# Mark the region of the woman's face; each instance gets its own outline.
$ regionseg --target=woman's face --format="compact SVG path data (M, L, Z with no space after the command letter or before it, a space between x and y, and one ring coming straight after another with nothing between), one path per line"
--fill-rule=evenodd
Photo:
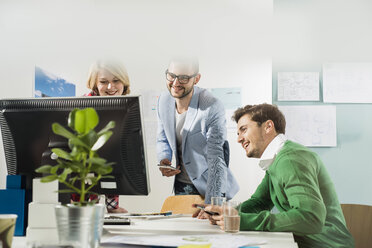
M100 96L109 96L122 95L124 90L124 85L122 81L121 81L110 72L105 69L100 69L98 72L96 81L98 92Z

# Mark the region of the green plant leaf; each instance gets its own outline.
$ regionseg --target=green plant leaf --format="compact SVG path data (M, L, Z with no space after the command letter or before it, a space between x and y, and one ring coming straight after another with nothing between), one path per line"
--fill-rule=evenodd
M115 123L114 121L110 121L102 130L98 132L98 136L100 136L104 133L115 127Z
M89 150L90 148L90 146L89 146L85 143L79 138L77 137L75 137L69 140L69 142L73 145L83 147Z
M99 138L97 134L94 130L90 130L89 132L81 137L80 136L80 140L86 144L87 146L91 147L95 144L98 139Z
M57 166L53 166L50 170L51 175L52 174L56 174L59 168L59 165L55 165Z
M51 182L58 179L58 175L49 175L47 176L46 176L42 178L41 179L40 181L44 183Z
M93 186L97 184L101 178L114 178L108 174L112 172L112 165L115 163L108 163L105 158L100 158L96 151L102 147L113 134L110 130L115 127L115 122L111 121L98 133L93 129L98 125L99 119L97 112L92 108L75 109L69 113L68 126L71 130L67 129L58 123L53 123L52 128L53 132L68 139L68 145L71 150L70 154L63 149L55 148L51 150L58 156L56 166L45 165L37 169L36 172L43 173L51 173L51 175L46 176L41 179L42 182L50 182L56 180L66 185L69 189L61 190L58 192L65 193L70 193L74 192L83 196L77 205L82 206L93 204L95 202L86 202L83 198L88 192L94 194L91 190ZM91 181L93 185L85 185L85 181ZM80 188L78 185L82 185Z
M53 123L52 125L52 129L55 134L62 136L69 139L74 137L76 136L61 125L58 123Z
M74 109L69 113L68 120L68 127L69 127L73 130L75 130L75 118L76 112L80 109L76 108Z
M97 157L94 157L87 159L87 163L97 164L100 165L104 166L106 163L106 159L101 158Z
M71 189L61 189L63 190L58 190L59 193L75 193L75 191Z
M84 134L89 132L89 131L94 129L97 125L99 121L99 118L97 112L92 108L86 108L84 109L71 112L70 116L69 117L69 124L74 127L72 128L80 134Z
M115 177L111 175L104 175L100 177L102 178L101 179L105 178L109 179L113 179Z
M67 168L62 172L64 173L61 173L59 177L59 181L66 181L67 176L73 171L69 168Z
M70 168L72 172L79 173L82 169L83 171L84 167L82 163L74 162L70 162L72 163L68 163L66 167L66 168Z
M75 183L78 179L78 177L76 176L72 177L70 177L69 181L72 185L75 184Z
M63 150L59 148L53 148L51 149L53 153L54 153L59 157L57 158L61 158L67 160L72 160L72 158L70 154Z
M50 171L52 167L51 165L44 165L40 167L35 170L35 172L40 173L49 173L50 175Z
M91 149L92 151L96 151L102 147L107 141L111 136L113 134L112 131L108 131L106 132L100 136L96 142L92 147Z
M113 167L102 165L94 164L93 166L92 164L91 170L98 174L103 175L105 175L111 173L113 169L111 168Z

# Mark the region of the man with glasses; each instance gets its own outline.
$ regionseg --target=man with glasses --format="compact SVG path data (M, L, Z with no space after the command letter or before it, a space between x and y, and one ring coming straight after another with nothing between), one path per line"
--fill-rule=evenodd
M197 194L205 197L205 202L210 203L211 196L226 196L229 200L238 192L239 186L228 167L223 148L226 137L225 114L224 108L221 102L210 94L207 90L195 86L200 80L199 66L197 59L183 58L181 59L173 59L165 73L167 87L169 92L163 92L159 98L157 111L158 115L157 154L162 175L169 177L175 176L174 190L176 195L183 194ZM177 164L171 167L171 162L173 153Z

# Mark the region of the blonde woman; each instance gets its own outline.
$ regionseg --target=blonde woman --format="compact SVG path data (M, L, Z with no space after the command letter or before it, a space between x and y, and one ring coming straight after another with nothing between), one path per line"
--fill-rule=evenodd
M128 74L123 64L118 61L114 60L98 60L91 66L87 83L87 87L92 91L85 96L112 96L125 95L129 94L130 90L130 84ZM119 195L106 195L106 208L109 213L125 213L129 212L126 209L119 207ZM75 194L71 198L72 201L76 201L79 200L79 196ZM97 195L90 195L90 200L94 200L97 199Z
M105 96L126 95L130 93L130 86L129 77L127 72L124 66L120 62L111 60L99 60L93 64L90 69L89 77L87 83L87 87L92 91L86 96Z

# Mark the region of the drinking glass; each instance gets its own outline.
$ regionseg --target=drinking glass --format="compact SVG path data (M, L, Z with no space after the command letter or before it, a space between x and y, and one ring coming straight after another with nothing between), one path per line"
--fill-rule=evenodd
M240 218L239 214L240 206L241 203L238 201L229 201L223 203L223 207L222 207L224 219L224 226L225 232L235 233L239 231L240 227Z
M222 206L225 201L226 203L226 198L224 197L211 197L211 205L214 206Z

